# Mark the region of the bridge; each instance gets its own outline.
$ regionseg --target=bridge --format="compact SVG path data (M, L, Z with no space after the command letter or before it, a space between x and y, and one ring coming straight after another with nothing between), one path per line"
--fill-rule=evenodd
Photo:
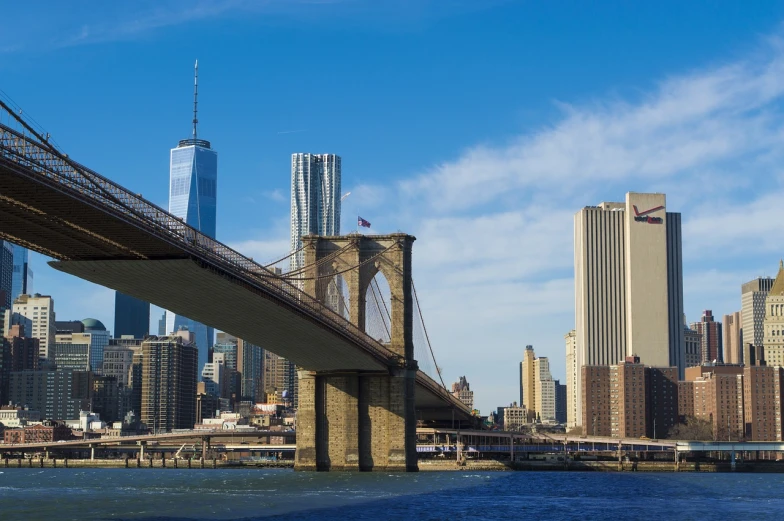
M300 370L297 450L296 463L298 469L416 470L415 427L419 422L471 421L471 411L440 384L418 368L413 342L415 298L411 273L411 254L414 237L405 234L303 238L307 266L292 274L279 274L194 229L180 219L77 162L56 147L48 134L21 116L21 112L0 100L0 237L50 257L55 269L133 296L231 334L291 360ZM367 334L364 306L370 281L377 272L385 273L392 292L388 342L380 342ZM347 318L325 303L325 286L338 275L349 281L351 311Z

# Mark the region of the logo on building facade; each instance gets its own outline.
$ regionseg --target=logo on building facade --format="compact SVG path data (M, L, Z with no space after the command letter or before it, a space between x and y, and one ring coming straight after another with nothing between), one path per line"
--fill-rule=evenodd
M633 205L633 207L635 214L634 220L640 222L645 222L651 224L663 224L663 219L660 217L651 217L650 214L656 212L665 208L665 206L660 206L647 210L643 211L639 211L636 205Z

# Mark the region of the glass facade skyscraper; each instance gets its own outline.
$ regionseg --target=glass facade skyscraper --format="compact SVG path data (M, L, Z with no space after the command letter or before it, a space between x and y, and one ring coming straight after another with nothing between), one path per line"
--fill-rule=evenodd
M12 294L13 266L13 251L14 245L7 241L0 240L0 300L0 309L10 309L14 298Z
M114 333L117 339L125 335L130 335L138 339L144 339L149 333L150 311L150 303L122 293L118 291L115 294L115 312Z
M33 272L29 266L29 250L21 246L13 245L13 270L11 298L16 299L19 295L26 294L33 294Z
M341 157L333 154L294 153L292 157L291 166L291 252L301 249L301 237L308 234L331 235L340 235L341 189ZM301 252L291 258L291 270L297 269L303 265L305 255Z
M169 212L209 237L214 238L216 233L217 159L217 153L212 149L209 141L197 139L196 126L198 121L196 115L196 106L197 82L194 81L194 104L193 135L191 139L181 140L176 148L170 150L170 183ZM208 360L208 353L214 342L214 329L203 324L171 312L166 311L166 333L173 333L181 329L186 329L194 334L198 352L198 367L202 368Z

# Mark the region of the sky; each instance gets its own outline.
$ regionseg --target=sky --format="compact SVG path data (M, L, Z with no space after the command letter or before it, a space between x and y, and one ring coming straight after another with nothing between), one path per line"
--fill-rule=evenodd
M518 363L527 344L550 359L553 376L564 381L565 334L574 327L573 215L584 206L624 199L626 191L666 192L668 210L682 212L686 320L697 321L705 308L720 316L740 309L740 284L757 276L774 276L783 253L784 199L784 4L774 1L606 2L485 0L166 0L111 3L79 0L41 2L36 11L19 4L4 6L0 44L0 89L44 127L71 157L159 205L167 207L169 149L191 134L193 62L199 59L199 137L210 140L219 157L217 238L260 261L284 256L289 248L290 153L339 153L343 167L343 232L352 231L358 214L372 223L374 234L402 231L415 235L414 278L434 352L448 384L465 374L483 413L518 399ZM54 272L37 253L32 259L35 291L53 295L58 320L94 317L113 327L113 291Z

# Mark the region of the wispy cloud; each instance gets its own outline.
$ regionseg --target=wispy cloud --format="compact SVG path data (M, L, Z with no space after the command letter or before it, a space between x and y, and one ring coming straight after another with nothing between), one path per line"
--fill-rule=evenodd
M155 2L124 2L110 3L90 1L82 2L78 10L69 5L53 6L44 13L21 10L13 15L25 29L15 32L13 27L8 27L9 41L16 40L17 44L0 47L0 54L31 50L51 49L129 40L146 37L161 29L196 22L246 14L258 15L265 13L295 13L299 11L343 3L352 3L353 0L159 0ZM30 17L29 23L24 23L26 17Z
M584 206L607 200L622 200L626 191L662 191L668 194L668 209L683 213L684 232L686 311L693 320L704 307L720 315L740 308L740 284L757 275L774 273L782 249L780 238L784 229L784 128L784 48L779 37L769 38L745 59L665 79L638 99L603 99L577 105L557 101L562 115L549 126L524 132L502 143L479 145L386 189L398 193L385 199L388 213L397 225L416 235L415 275L440 364L453 376L481 349L509 363L508 374L498 375L499 367L471 366L480 394L483 382L508 381L507 397L478 398L483 406L515 399L516 365L526 344L535 344L538 354L549 356L555 377L563 376L564 358L563 335L574 326L573 275L573 214Z

